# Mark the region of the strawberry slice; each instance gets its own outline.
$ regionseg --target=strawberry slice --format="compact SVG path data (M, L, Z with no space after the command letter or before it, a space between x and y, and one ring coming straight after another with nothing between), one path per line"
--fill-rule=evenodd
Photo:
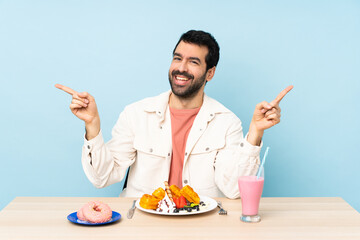
M186 200L184 196L180 196L179 199L179 205L180 207L178 208L183 208L186 204L187 206L187 204Z
M173 196L173 200L176 206L176 208L181 208L180 205L180 198L174 197Z

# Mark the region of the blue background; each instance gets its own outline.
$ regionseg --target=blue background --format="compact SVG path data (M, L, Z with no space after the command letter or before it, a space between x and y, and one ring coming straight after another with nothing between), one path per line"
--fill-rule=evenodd
M360 2L347 0L329 1L156 1L0 1L0 70L1 92L0 185L0 210L17 196L119 196L122 182L103 189L94 188L83 173L80 159L85 125L69 111L71 97L54 87L54 83L61 83L79 91L88 91L96 98L101 118L105 140L110 140L112 128L125 105L149 96L153 96L169 89L167 75L173 48L181 34L190 29L200 29L211 32L215 36L221 47L221 58L214 78L206 87L206 93L221 102L238 115L247 131L255 105L264 100L271 101L287 85L293 84L294 88L282 101L282 122L265 133L264 144L271 147L266 164L266 181L263 196L273 197L286 196L341 196L359 212L360 208L359 173L360 165L358 136L360 132L359 123L358 97L360 89Z

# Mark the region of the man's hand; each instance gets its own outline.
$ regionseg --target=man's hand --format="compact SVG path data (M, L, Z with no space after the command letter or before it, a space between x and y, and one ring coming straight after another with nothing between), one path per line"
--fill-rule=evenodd
M70 105L70 108L73 114L85 122L86 132L86 138L89 140L97 136L100 130L100 119L97 108L95 100L91 95L86 92L79 93L72 89L68 87L58 84L54 86L59 89L64 91L72 96L72 101Z
M283 98L294 86L290 85L279 94L274 100L269 103L264 101L256 105L252 120L250 125L248 139L249 143L256 145L260 145L261 139L263 135L265 129L267 129L279 123L281 114L280 115L281 110L279 106L280 102Z

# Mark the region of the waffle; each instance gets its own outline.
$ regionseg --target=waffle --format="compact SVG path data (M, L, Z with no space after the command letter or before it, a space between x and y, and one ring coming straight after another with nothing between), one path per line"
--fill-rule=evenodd
M154 209L154 211L157 207L158 203L161 199L159 199L152 195L146 194L144 194L141 198L139 203L142 208L149 209Z
M200 203L200 198L196 192L188 185L184 186L180 191L181 195L182 195L190 202L198 204Z
M170 189L172 193L173 197L177 198L181 196L180 190L176 185L172 185L171 184Z
M152 194L153 196L159 199L163 199L165 195L165 190L163 188L159 187L159 188L155 190Z

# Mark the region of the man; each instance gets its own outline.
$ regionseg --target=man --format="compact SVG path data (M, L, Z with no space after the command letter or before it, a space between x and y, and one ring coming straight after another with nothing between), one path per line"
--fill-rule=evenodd
M121 114L112 132L112 139L105 145L100 128L100 119L94 98L86 92L79 93L67 87L57 84L56 87L72 95L71 111L79 118L85 122L86 131L82 157L82 162L85 173L90 181L97 187L104 187L122 180L126 175L127 170L130 166L127 188L120 195L138 197L145 193L150 193L166 180L171 184L175 184L180 188L184 185L190 185L201 195L213 197L225 196L229 198L239 198L237 183L238 176L256 174L259 164L259 156L261 141L265 129L272 127L280 121L280 100L292 89L292 85L282 91L274 101L261 103L256 106L247 137L243 137L241 122L233 113L218 102L204 94L205 85L213 78L219 58L219 47L215 39L209 33L191 30L183 34L174 49L172 62L169 71L169 80L172 90L155 97L145 99L127 106Z

